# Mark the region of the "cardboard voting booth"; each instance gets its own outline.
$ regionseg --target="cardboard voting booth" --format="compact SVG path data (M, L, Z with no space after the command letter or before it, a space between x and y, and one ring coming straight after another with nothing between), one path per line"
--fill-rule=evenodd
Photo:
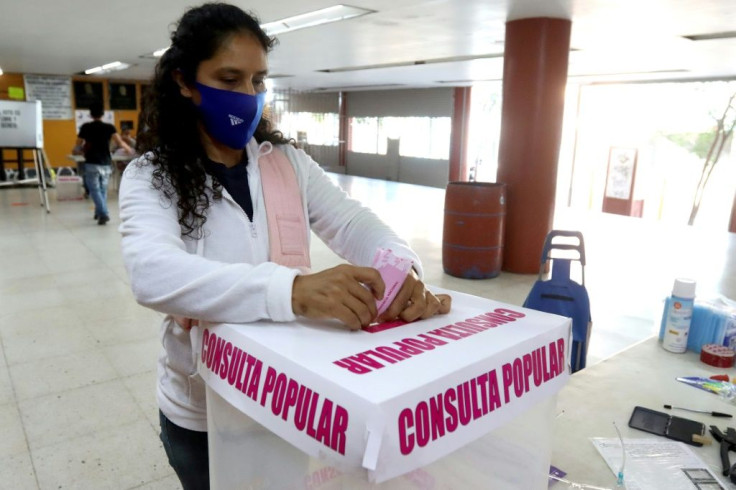
M198 332L198 371L207 384L210 472L213 489L240 488L473 488L497 478L514 487L543 488L550 463L550 429L556 394L569 378L570 319L453 292L453 308L450 314L382 330L350 332L322 322L306 321L284 324L267 322L243 325L203 325Z
M27 102L0 100L0 144L1 148L43 148L44 144L43 133L42 105L40 101Z

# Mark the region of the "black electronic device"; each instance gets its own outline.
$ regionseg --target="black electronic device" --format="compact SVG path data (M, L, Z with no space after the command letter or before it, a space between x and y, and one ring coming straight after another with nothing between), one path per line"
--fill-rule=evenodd
M630 427L686 443L695 446L702 446L702 442L697 441L705 435L706 428L703 423L692 420L670 415L666 413L657 411L639 406L635 406L628 425Z

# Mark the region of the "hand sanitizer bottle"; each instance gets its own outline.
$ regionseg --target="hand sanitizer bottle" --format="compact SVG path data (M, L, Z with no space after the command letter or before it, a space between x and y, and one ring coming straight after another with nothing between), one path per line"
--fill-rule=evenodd
M667 313L665 329L663 340L663 348L668 351L675 353L685 353L687 346L688 334L692 317L696 285L695 281L688 279L675 279L673 288L672 295L668 302L669 306Z

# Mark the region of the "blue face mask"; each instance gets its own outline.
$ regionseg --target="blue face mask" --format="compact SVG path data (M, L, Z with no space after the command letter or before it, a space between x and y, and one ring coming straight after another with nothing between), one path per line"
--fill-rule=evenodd
M266 93L262 92L254 95L218 89L194 82L201 96L201 103L197 107L205 127L210 136L230 148L239 150L244 148L253 135L260 121L265 102Z

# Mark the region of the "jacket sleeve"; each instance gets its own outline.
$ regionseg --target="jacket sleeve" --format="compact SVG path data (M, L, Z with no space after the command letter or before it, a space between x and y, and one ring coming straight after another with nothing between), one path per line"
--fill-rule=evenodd
M181 234L176 205L167 201L161 191L152 187L151 166L140 159L128 165L121 181L119 196L123 258L135 299L142 305L167 314L178 315L211 322L243 323L265 319L277 321L290 321L295 319L291 306L291 289L297 271L268 262L256 265L241 263L225 263L208 259L188 250ZM196 243L189 243L189 249L196 249Z
M395 255L413 260L416 272L422 277L422 266L418 255L394 231L369 209L356 200L351 198L325 174L321 167L302 151L288 147L289 157L295 160L302 167L300 171L306 173L307 187L306 195L310 225L315 234L327 244L330 249L349 262L361 266L370 266L378 248L390 248Z

